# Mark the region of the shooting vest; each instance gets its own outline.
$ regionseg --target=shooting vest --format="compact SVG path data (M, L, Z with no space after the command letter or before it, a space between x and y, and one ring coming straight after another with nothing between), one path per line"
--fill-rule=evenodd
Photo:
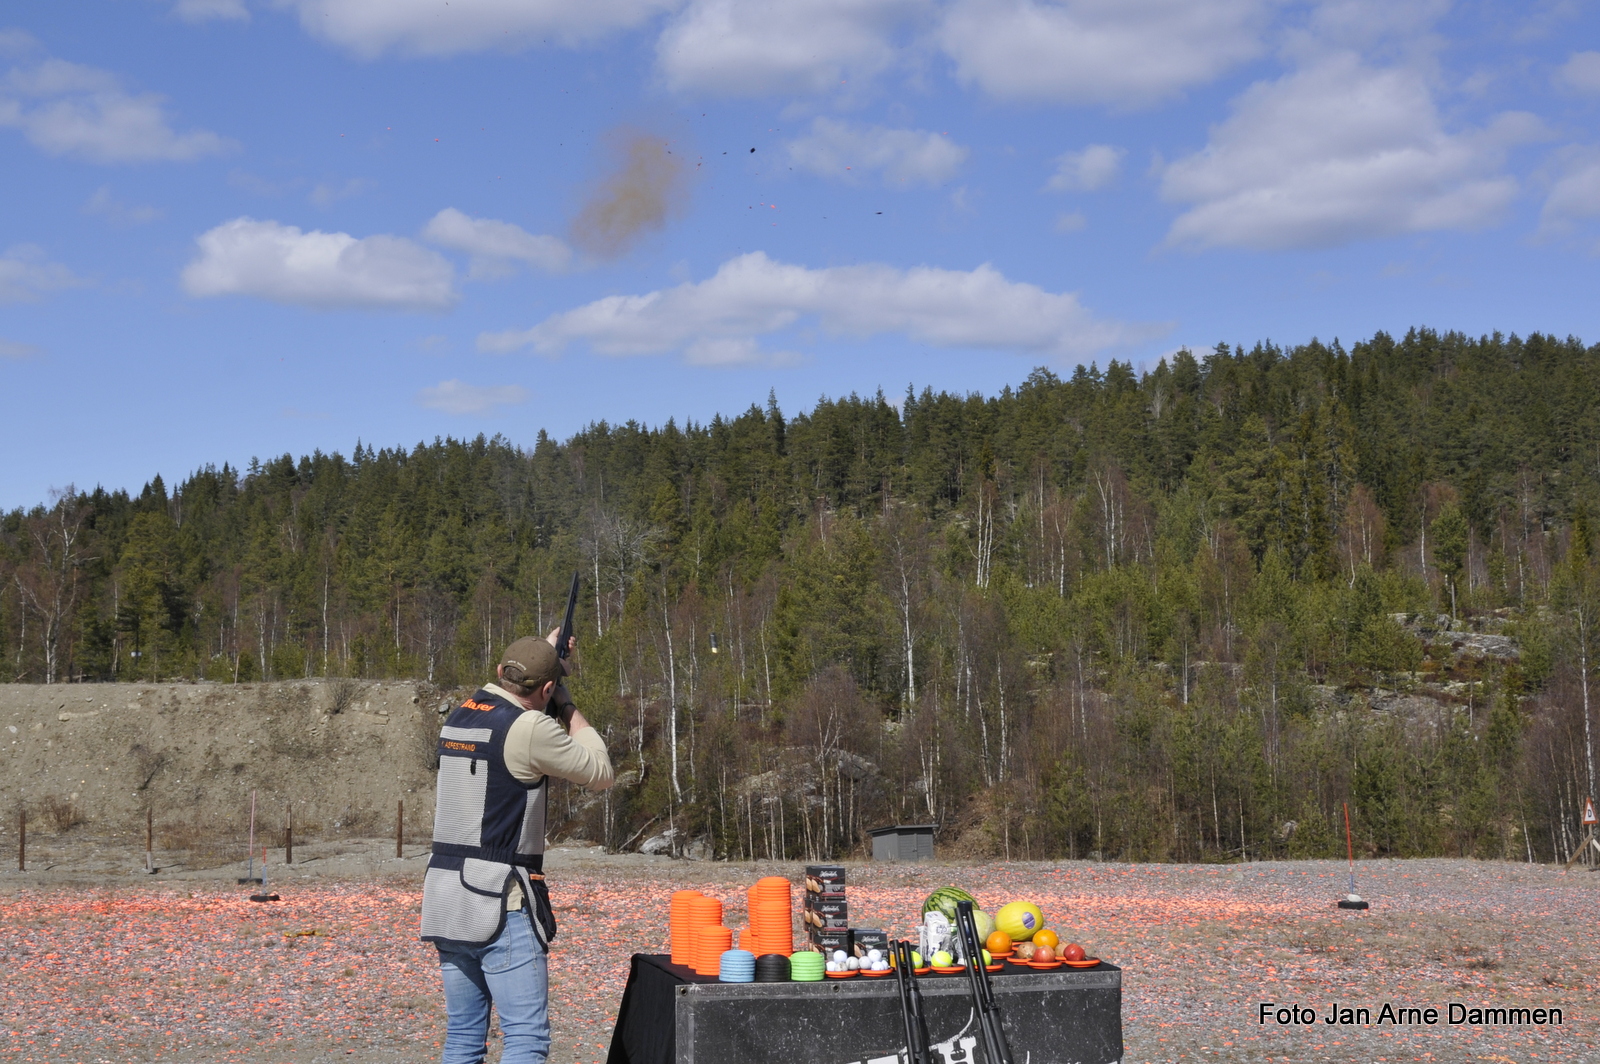
M432 853L424 880L421 939L439 944L462 946L488 943L500 933L506 916L505 894L515 879L532 904L534 929L546 946L556 930L543 879L530 879L529 873L541 873L546 830L547 776L530 785L514 777L505 765L504 744L512 724L525 712L521 707L481 688L450 715L441 731Z

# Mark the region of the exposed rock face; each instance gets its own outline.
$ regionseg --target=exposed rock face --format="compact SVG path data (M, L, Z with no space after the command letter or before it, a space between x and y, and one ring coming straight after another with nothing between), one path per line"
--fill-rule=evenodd
M1374 711L1397 716L1407 721L1436 719L1440 713L1449 714L1454 713L1454 706L1440 698L1432 697L1427 693L1406 693L1383 690L1373 690L1368 697L1368 702Z
M1521 656L1514 639L1493 632L1457 630L1451 628L1451 618L1447 615L1428 615L1397 613L1389 616L1392 620L1432 647L1448 646L1453 656L1460 658L1479 659L1491 658L1506 661L1515 661ZM1472 620L1476 627L1487 629L1499 629L1506 621L1499 616L1486 616Z
M648 839L639 846L639 852L649 855L666 854L671 853L675 839L681 834L677 828L669 828L668 830Z
M1458 631L1442 631L1436 638L1436 642L1449 644L1453 653L1457 656L1480 659L1491 658L1506 661L1514 661L1520 659L1520 652L1514 641L1509 637L1500 635Z
M1430 659L1418 673L1379 678L1391 686L1356 689L1322 684L1309 686L1311 700L1332 712L1371 712L1395 717L1405 725L1432 724L1458 713L1469 713L1475 692L1481 700L1485 666L1518 662L1521 650L1513 638L1490 631L1466 631L1452 628L1449 615L1390 614L1390 619L1425 644ZM1473 627L1500 628L1506 622L1499 616L1474 617Z

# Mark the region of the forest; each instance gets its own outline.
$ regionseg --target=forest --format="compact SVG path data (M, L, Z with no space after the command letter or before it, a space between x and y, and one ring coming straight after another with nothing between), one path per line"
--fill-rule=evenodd
M809 411L785 415L775 398L705 424L595 423L566 440L464 439L200 468L172 486L156 475L139 493L66 488L41 505L0 514L0 660L9 682L257 681L304 677L411 678L460 696L486 680L509 640L558 625L573 571L582 574L574 695L611 747L619 786L600 797L561 787L551 809L560 834L627 850L649 838L715 857L826 857L869 852L868 828L932 822L943 851L1014 858L1216 861L1343 855L1345 808L1362 854L1564 860L1576 843L1582 799L1596 791L1590 689L1600 584L1592 515L1600 504L1600 348L1543 335L1470 337L1417 329L1353 344L1219 345L1201 358L1183 350L1141 374L1118 360L1059 376L1043 367L992 395L923 392L819 399Z

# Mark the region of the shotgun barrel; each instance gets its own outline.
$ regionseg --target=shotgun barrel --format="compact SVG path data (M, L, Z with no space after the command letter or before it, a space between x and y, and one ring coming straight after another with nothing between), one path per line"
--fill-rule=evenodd
M894 944L897 978L900 982L902 1002L902 1011L905 1022L907 1042L907 1064L932 1064L931 1052L920 991L914 969L911 944L906 941L899 941Z
M906 1064L923 1064L916 1054L916 1042L913 1029L909 981L910 975L906 966L906 961L901 952L902 943L897 941L893 944L897 986L906 1047Z
M1004 1034L999 1007L995 1001L983 960L983 945L978 939L973 912L973 904L968 901L957 901L956 923L966 957L974 1009L978 1017L988 1064L1013 1064L1010 1048Z
M558 658L563 659L568 657L570 643L573 635L574 617L579 591L580 574L576 570L573 575L563 622L556 647Z

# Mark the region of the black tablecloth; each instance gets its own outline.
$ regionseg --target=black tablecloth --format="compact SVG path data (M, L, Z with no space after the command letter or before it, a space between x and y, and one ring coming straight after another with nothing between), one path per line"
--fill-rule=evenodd
M607 1064L676 1064L676 987L686 983L714 984L719 982L717 977L701 976L688 967L672 963L667 955L634 954L632 958L630 971L611 1040ZM1001 971L989 973L992 980L1029 974L1036 970L1006 962ZM929 973L918 978L925 981L959 980L964 983L968 977L963 969L955 974ZM882 980L893 987L893 976Z
M700 976L688 967L672 963L667 955L634 954L612 1037L606 1064L674 1064L676 1053L675 1001L673 988L687 982L709 983L718 981L715 977Z

